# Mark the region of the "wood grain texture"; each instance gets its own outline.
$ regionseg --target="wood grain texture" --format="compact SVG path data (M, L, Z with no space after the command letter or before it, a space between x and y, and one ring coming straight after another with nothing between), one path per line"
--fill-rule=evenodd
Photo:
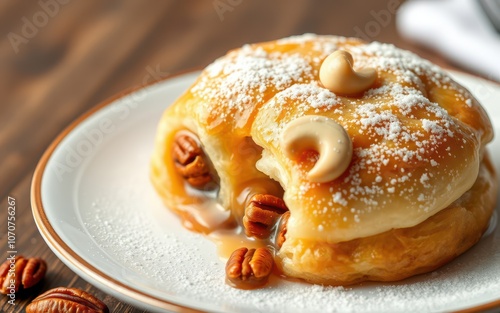
M205 1L186 0L154 1L116 0L102 1L43 0L39 1L0 1L0 208L2 261L7 257L7 237L6 228L8 196L16 198L17 235L16 244L20 255L43 257L49 264L47 276L35 289L18 295L15 307L7 303L8 297L0 298L0 312L23 312L26 305L40 292L56 287L63 286L80 288L95 295L106 303L112 312L145 312L104 293L77 276L54 255L42 239L32 218L29 197L31 176L39 158L50 143L70 122L90 108L121 90L146 83L185 69L205 66L228 50L246 43L269 40L307 32L355 36L374 20L373 12L388 9L389 0L363 1L314 1L302 0L286 1L244 0L221 15L215 8L216 2L229 3L225 0ZM403 48L410 49L439 64L451 67L444 59L401 39L396 32L393 14L387 24L371 30L370 39L393 43ZM29 33L30 39L23 35L26 23L45 11L43 3L53 5L46 21L39 19L35 34ZM12 34L22 35L26 41L13 46L11 39Z

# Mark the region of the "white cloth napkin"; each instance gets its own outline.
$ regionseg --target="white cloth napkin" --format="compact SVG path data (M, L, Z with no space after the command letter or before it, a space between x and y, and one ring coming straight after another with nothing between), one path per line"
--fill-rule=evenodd
M477 0L420 0L405 2L399 9L396 20L398 30L402 36L430 47L438 51L452 60L470 70L481 74L493 80L500 81L500 35L495 29L486 16Z

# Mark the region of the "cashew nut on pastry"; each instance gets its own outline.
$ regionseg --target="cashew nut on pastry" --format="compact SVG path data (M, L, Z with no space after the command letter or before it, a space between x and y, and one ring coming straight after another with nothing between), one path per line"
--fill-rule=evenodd
M377 77L377 73L375 69L371 68L366 68L356 71L353 68L353 57L348 51L338 50L326 57L321 66L319 76L320 76L320 80L324 87L337 94L350 95L360 93L368 89L375 81Z
M307 149L316 150L319 154L319 158L313 168L309 171L307 176L310 181L322 183L332 181L341 175L347 168L351 161L353 148L350 138L343 127L330 118L322 116L309 115L301 117L289 123L282 134L281 141L281 145L286 154L291 158L299 152Z

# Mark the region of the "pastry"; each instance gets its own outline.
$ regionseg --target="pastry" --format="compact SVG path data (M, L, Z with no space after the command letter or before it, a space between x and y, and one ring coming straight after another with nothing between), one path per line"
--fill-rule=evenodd
M226 248L221 251L236 250L242 246L256 248L267 247L272 253L277 268L283 275L319 284L345 285L366 281L393 281L433 270L463 253L478 241L487 227L495 205L497 185L495 171L485 148L493 136L492 126L486 113L473 96L438 67L409 52L378 42L369 43L353 38L307 34L263 43L247 45L231 51L207 67L188 90L165 111L159 124L152 161L151 177L154 185L168 207L178 214L187 228L206 234ZM237 250L242 263L245 253Z

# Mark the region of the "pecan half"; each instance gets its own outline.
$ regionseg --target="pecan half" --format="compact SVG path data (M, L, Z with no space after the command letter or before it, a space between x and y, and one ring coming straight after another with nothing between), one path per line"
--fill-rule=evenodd
M26 313L54 313L58 312L73 313L85 312L88 313L108 313L109 311L105 303L104 303L92 295L80 289L60 287L58 288L52 289L35 298L26 308Z
M280 221L276 237L276 244L279 250L281 248L283 244L286 240L287 226L288 220L290 216L290 212L289 211L285 213L284 213Z
M44 276L46 272L47 266L44 260L37 258L25 258L21 255L16 257L7 259L0 267L0 293L7 294L12 290L16 293L21 287L25 289L29 288L37 284Z
M260 287L266 283L271 273L274 263L273 257L270 251L266 248L248 249L245 246L234 251L231 255L226 264L226 279L232 287L244 289L248 289Z
M245 210L245 214L243 218L243 225L245 228L246 235L262 239L269 237L276 222L279 217L288 210L284 202L281 198L266 194L255 194L250 200Z
M185 131L181 131L175 137L172 150L172 154L177 172L192 186L200 189L205 187L208 183L212 181L212 178L210 174L210 169L205 158L203 151L192 133Z

